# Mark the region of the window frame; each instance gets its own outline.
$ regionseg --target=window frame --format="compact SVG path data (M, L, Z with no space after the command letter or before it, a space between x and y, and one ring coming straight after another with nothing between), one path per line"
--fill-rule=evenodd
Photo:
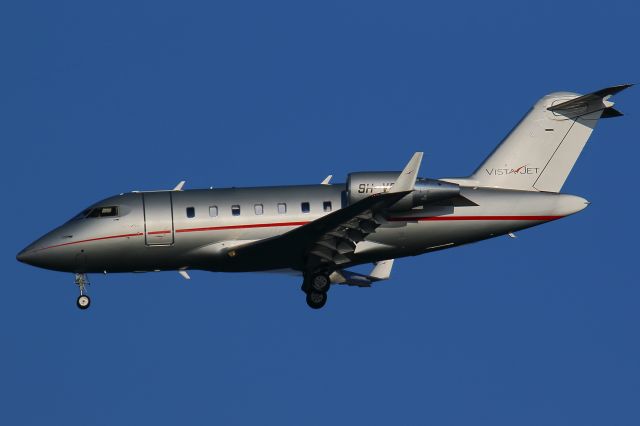
M84 219L87 218L88 214L94 209L90 208L86 208L72 218L71 221Z
M241 206L237 204L231 206L231 212L232 216L236 217L241 215Z
M311 211L311 206L310 202L306 201L305 202L301 202L300 209L301 207L301 212L304 214L309 214ZM305 208L306 206L306 210Z
M190 219L192 219L196 217L196 213L195 206L187 206L185 209L185 213L187 218Z
M115 218L120 217L120 213L119 206L100 206L92 208L89 209L85 209L85 213L84 218L89 218L93 219L98 218ZM103 215L103 209L115 209L115 214ZM97 214L93 215L94 212L97 212ZM81 219L78 216L77 219Z
M217 205L210 205L209 208L209 217L215 218L213 217L218 217L219 213L219 210ZM215 212L215 214L212 214L212 212Z
M281 203L277 203L277 210L278 214L286 214L287 212L287 203L285 202L279 202ZM282 206L282 210L281 208Z

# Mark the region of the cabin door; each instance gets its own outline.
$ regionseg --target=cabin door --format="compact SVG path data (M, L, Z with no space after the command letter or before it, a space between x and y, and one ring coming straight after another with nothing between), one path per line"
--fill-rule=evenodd
M143 198L145 225L145 243L150 246L169 245L174 244L174 229L173 222L172 199L171 192L151 192L147 193L143 193Z

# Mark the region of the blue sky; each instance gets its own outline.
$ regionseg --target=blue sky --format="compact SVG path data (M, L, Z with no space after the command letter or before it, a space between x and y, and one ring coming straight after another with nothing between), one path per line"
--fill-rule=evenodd
M423 176L436 177L468 175L540 96L559 89L584 92L639 79L637 2L346 2L18 2L0 5L0 139L3 148L4 224L0 310L0 425L251 424L628 425L640 423L640 368L637 210L640 206L636 193L640 99L637 87L615 97L625 117L601 122L563 190L589 199L593 204L578 215L520 233L518 240L503 238L397 262L393 279L372 289L336 288L323 311L308 310L295 278L277 275L193 273L189 283L175 273L95 276L90 291L93 306L85 313L75 308L76 289L70 275L31 268L15 261L15 252L94 201L122 191L170 188L184 178L189 188L320 182L329 173L341 181L349 171L401 168L415 150L424 150Z

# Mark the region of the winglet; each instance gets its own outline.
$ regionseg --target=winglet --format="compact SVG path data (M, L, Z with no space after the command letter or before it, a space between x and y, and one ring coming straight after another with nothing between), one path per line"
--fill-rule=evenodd
M323 185L330 185L330 182L333 176L334 175L329 175L320 183Z
M416 152L411 159L407 164L394 184L391 188L389 192L393 193L397 192L410 191L414 190L415 184L423 156L423 152Z
M172 191L182 191L182 189L184 186L186 182L187 181L182 180L174 187Z

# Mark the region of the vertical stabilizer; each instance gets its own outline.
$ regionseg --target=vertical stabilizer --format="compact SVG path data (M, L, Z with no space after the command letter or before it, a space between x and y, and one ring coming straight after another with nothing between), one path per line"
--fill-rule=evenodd
M627 84L608 88L585 95L567 92L556 92L543 97L534 106L476 171L470 178L478 182L479 186L535 191L559 192L588 140L599 119L623 115L612 107L614 103L607 101L611 96L630 86Z

